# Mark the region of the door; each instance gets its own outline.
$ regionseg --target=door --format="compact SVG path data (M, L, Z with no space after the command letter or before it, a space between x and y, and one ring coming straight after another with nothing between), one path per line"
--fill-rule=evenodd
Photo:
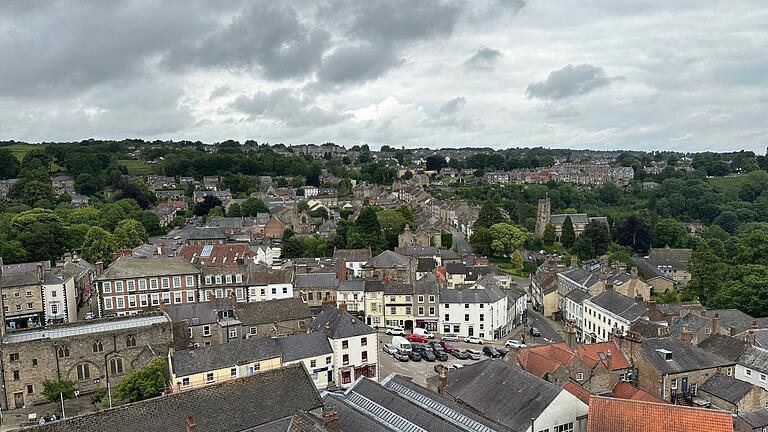
M468 336L474 336L474 330L473 326L469 326L468 329Z
M18 393L14 393L14 400L15 408L23 408L24 406L24 401L23 392L16 392Z
M688 389L688 379L687 377L683 377L682 379L681 386L681 391L684 393L686 393Z
M328 370L327 373L327 382L329 383L333 382L333 374L332 370Z

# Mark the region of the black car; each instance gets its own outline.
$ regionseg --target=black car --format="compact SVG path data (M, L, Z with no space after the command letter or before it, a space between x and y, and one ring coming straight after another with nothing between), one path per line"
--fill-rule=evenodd
M536 337L541 337L541 333L538 328L534 327L533 326L530 330L530 335Z
M494 347L488 346L484 346L482 352L487 356L493 358L497 358L501 357L499 353Z
M443 348L440 342L435 341L431 341L428 345L434 350L443 350Z
M408 357L411 361L418 362L422 360L422 356L421 355L418 351L413 350L408 353Z
M501 348L496 348L496 349L502 358L506 356L508 354L509 350L507 348L503 348L499 347Z
M449 357L447 353L441 349L439 350L433 350L433 352L437 360L442 361L447 361Z
M425 361L432 362L436 361L437 358L435 354L431 349L426 349L426 348L419 352Z
M461 360L465 360L470 358L469 354L459 349L455 349L450 352L450 354L456 358Z

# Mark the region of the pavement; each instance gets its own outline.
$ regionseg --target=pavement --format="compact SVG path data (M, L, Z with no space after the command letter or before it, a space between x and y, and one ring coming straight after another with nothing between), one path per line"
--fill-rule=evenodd
M471 247L462 233L454 227L450 227L450 230L453 236L453 245L455 245L459 255L464 256L474 253Z
M533 343L546 343L548 342L542 339L547 339L554 342L554 343L563 342L563 333L562 326L554 321L544 316L531 308L529 308L527 313L526 342L530 341ZM532 326L538 328L542 336L540 337L534 337L530 335L529 331Z
M37 425L37 420L33 422L29 420L29 414L35 413L37 419L50 415L62 416L60 403L45 403L43 404L35 405L9 411L4 411L0 413L0 432L9 431L23 427ZM89 413L97 411L95 406L92 402L91 395L87 394L71 400L65 400L64 406L66 417L70 417L81 414Z

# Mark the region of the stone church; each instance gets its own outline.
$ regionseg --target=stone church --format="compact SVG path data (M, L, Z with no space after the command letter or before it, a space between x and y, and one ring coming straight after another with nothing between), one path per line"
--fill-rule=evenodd
M535 233L536 237L542 237L546 228L547 224L552 224L555 228L556 232L555 241L559 243L562 232L562 227L566 217L570 217L574 228L575 235L578 237L583 232L585 228L590 222L595 221L604 223L608 226L608 221L606 217L589 217L587 213L564 214L551 214L551 202L549 198L545 198L538 201L538 206Z

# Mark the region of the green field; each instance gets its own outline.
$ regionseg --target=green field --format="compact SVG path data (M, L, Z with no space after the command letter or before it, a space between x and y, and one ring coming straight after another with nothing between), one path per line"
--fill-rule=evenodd
M21 161L28 152L35 149L44 149L46 146L42 144L26 144L19 143L1 147L9 150L13 153L15 157Z
M127 160L121 160L123 159L117 161L119 165L124 165L128 170L130 175L138 175L136 176L152 174L154 166L147 164L142 161L129 159Z
M741 188L749 177L745 175L729 175L731 176L719 177L715 177L708 179L708 180L718 192L722 192L731 196L737 196Z

